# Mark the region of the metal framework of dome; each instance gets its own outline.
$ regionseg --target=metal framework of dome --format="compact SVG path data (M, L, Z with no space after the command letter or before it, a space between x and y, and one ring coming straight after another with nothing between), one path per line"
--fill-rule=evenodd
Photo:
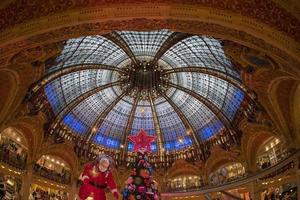
M232 63L225 55L219 40L210 37L193 35L165 30L144 32L126 31L116 31L109 34L82 37L67 40L60 54L52 65L46 69L45 78L37 85L43 92L54 116L51 128L56 129L68 130L71 134L81 138L91 143L112 149L118 149L123 148L131 152L133 147L127 139L128 135L134 134L142 128L148 133L157 136L157 141L152 144L151 148L154 152L180 150L196 145L200 145L204 142L224 131L229 134L235 129L231 126L236 113L245 97L245 90L241 83L240 76Z

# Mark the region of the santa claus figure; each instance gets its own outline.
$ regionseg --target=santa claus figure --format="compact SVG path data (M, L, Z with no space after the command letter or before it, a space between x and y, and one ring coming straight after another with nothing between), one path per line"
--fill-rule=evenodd
M109 168L111 164L111 161L108 156L103 155L98 157L98 158L95 162L89 163L85 165L84 170L81 176L82 177L83 185L80 187L79 196L81 200L85 200L89 197L91 197L95 200L106 200L105 192L104 190L105 188L109 188L113 195L115 199L119 199L119 194L116 188L116 184L113 178L112 172L111 172Z

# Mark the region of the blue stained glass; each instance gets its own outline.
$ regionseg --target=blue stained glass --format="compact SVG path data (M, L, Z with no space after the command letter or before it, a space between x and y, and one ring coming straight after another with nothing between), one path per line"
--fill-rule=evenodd
M72 67L75 71L65 74L46 84L44 91L48 101L55 115L64 116L60 112L72 101L85 93L105 84L119 80L119 72L110 70L90 68L90 64L107 64L121 69L130 64L130 60L124 51L112 41L100 35L72 39L68 40L61 53L56 59L56 63L48 68L47 73L61 70L67 67ZM175 44L169 49L164 54L158 61L159 65L166 69L191 66L216 70L230 78L240 82L240 76L224 53L221 42L215 39L204 36L191 36ZM214 105L232 121L244 98L244 93L227 81L210 74L191 72L170 73L170 82L191 90L204 97ZM178 106L200 138L207 140L220 132L224 127L214 114L205 104L186 93L174 88L169 88L165 94ZM82 100L62 121L77 134L83 135L89 132L95 121L104 110L122 91L121 87L115 86L99 92ZM186 134L186 129L180 117L162 96L153 101L159 122L162 142L166 150L170 151L187 148L192 145L192 141ZM119 148L122 140L134 98L124 97L125 101L120 101L105 118L96 135L92 140L96 143L109 148ZM162 45L173 32L168 30L159 30L148 32L117 31L127 43L133 53L141 60L152 59ZM129 135L136 134L142 127L149 135L157 135L152 110L148 100L140 100L136 109L131 130L129 130ZM151 145L152 151L157 151L158 145L154 141ZM133 151L133 144L128 142L128 151ZM180 143L177 138L185 138Z
M45 90L44 88L45 92L45 93L47 97L48 101L50 104L52 108L55 113L59 112L59 110L61 110L63 106L61 102L59 97L60 97L58 93L57 92L57 91L52 84L48 84L47 86L46 84Z
M166 150L169 151L175 150L179 150L183 149L192 145L192 141L189 136L186 136L184 137L182 142L177 141L179 140L167 141L164 146Z
M72 113L68 113L64 118L63 120L64 124L65 124L71 129L75 132L81 134L81 135L87 132L88 127L80 120L73 115Z
M229 118L229 119L233 120L234 116L235 116L236 112L239 108L244 98L244 94L241 90L237 89L236 88L232 95L229 101L228 99L224 106L224 109L226 113Z
M156 152L157 150L157 144L154 142L152 142L150 148L152 152ZM134 145L132 142L128 142L128 151L131 152L133 151Z
M152 111L150 106L143 106L143 103L147 102L145 101L141 101L138 106L135 112L135 116L133 122L131 132L130 130L130 135L138 133L141 130L139 129L144 129L147 134L154 135L155 135L155 128L154 124ZM144 115L141 111L142 107L144 110Z
M99 132L98 132L94 140L95 143L102 145L109 148L118 149L120 146L120 141L117 139L103 135Z
M150 147L150 148L152 152L156 152L157 150L157 144L153 142Z
M132 142L128 142L128 151L132 152L133 150L133 148L134 146Z
M201 129L198 132L198 133L200 136L202 140L207 140L219 132L224 126L221 121L214 119L216 120L213 120Z

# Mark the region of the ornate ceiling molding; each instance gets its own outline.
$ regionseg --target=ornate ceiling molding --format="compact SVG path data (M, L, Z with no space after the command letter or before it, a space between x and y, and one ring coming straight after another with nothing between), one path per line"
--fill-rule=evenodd
M99 22L76 25L57 29L43 33L39 33L21 41L17 41L17 36L15 35L14 43L4 45L4 42L1 42L2 46L0 49L1 60L24 49L28 49L46 45L68 39L85 35L105 34L114 30L122 29L123 30L150 30L163 28L167 28L171 30L181 30L181 31L195 34L208 35L225 40L233 41L237 43L260 51L274 56L284 62L292 63L293 66L300 62L300 58L296 56L298 50L290 45L290 42L285 44L285 46L289 46L290 51L286 51L281 44L287 41L283 41L279 44L270 44L270 42L244 32L220 25L191 20L185 20L171 19L167 20L157 19L138 19L115 21L110 20L103 22ZM3 41L9 38L2 37ZM294 43L294 45L298 45Z
M211 151L211 154L207 161L205 162L205 166L204 168L207 176L208 175L219 167L227 163L236 162L240 162L239 158L239 154L235 152L230 152L226 151L220 147L218 146L214 146Z
M43 0L45 1L33 0L29 2L17 0L0 9L0 30L4 30L19 24L23 24L34 19L38 19L44 17L51 16L58 14L68 15L67 13L73 10L80 9L81 15L87 14L95 15L95 12L91 13L87 10L90 8L99 8L98 13L106 9L110 9L111 11L118 10L119 15L129 9L134 10L140 6L147 6L152 10L159 10L163 9L168 12L161 13L156 11L157 15L177 15L188 10L195 13L199 12L195 5L198 7L203 7L210 12L219 12L216 10L222 10L254 19L290 36L296 40L300 40L300 34L298 30L300 23L298 19L289 12L272 1L271 0L259 1L253 1L241 0L237 1L231 0L215 0L207 1L199 0L195 1L191 0L187 0L183 2L179 0L159 0L155 2L155 5L148 0L142 0L138 1L134 0L125 0L116 2L112 0L109 1L105 0L96 1L92 0L71 0L67 1L55 0ZM105 17L109 14L102 12L101 16ZM230 18L223 20L231 20ZM156 13L154 11L150 14ZM136 15L139 12L135 12ZM60 18L58 15L56 18Z

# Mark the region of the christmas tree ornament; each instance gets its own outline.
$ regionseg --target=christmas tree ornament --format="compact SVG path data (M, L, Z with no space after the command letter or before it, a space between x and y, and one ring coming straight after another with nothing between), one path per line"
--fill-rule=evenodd
M133 168L131 172L131 173L134 177L136 174L136 168Z
M149 177L149 171L146 169L142 169L140 172L140 176L144 178L144 179Z
M128 187L128 191L131 193L133 193L135 191L136 187L134 184L130 184Z
M138 166L143 166L145 162L145 160L141 159L138 164Z
M123 191L123 197L128 198L130 193L128 189L126 187Z
M143 181L143 179L141 177L137 176L136 178L135 176L134 183L136 185L141 185Z
M145 186L139 186L138 188L138 192L141 193L145 193L146 191L146 190Z
M131 175L129 178L128 176L127 183L128 184L132 184L133 182L133 177Z

